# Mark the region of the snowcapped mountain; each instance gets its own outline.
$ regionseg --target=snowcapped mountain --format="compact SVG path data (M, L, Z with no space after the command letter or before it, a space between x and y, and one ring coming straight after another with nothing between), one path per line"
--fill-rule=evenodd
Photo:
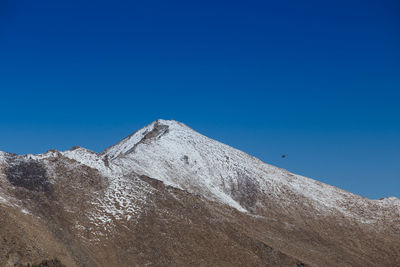
M29 254L4 248L8 242L0 243L0 259L18 264L56 257L69 266L129 266L133 264L182 265L315 266L400 266L400 200L394 197L378 200L371 200L267 164L243 152L204 136L179 121L156 120L99 154L80 147L63 152L51 151L44 154L21 156L0 152L0 206L7 216L3 223L7 225L17 217L21 219L18 226L31 234L44 227L46 239L57 246L49 248L43 239L35 247L27 240L18 242L46 253ZM10 238L19 240L22 236L14 234ZM214 248L208 241L220 244ZM29 223L35 225L34 229L28 228ZM160 247L159 240L166 242ZM122 259L114 255L123 255Z
M174 121L157 120L136 132L115 145L107 149L99 155L95 153L82 148L64 152L63 155L96 169L107 175L126 175L132 172L159 180L170 186L205 196L211 200L217 201L231 206L242 212L246 212L262 207L261 198L257 197L271 195L281 203L286 202L289 206L292 200L287 198L287 193L309 200L320 212L340 212L344 215L358 217L350 211L352 206L361 205L366 209L370 205L383 205L389 201L372 201L337 188L299 175L292 174L287 171L267 164L243 152L204 136L198 133L182 123ZM369 220L379 220L382 214L371 213Z

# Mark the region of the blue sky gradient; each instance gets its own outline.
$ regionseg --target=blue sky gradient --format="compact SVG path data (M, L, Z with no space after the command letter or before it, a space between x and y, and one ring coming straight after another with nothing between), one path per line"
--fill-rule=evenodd
M99 152L141 127L158 118L181 120L199 132L256 156L266 162L371 198L394 196L400 197L400 3L395 0L367 1L142 1L12 1L6 0L0 2L0 150L21 154L40 153L52 148L63 150L79 145ZM281 154L289 154L285 160Z

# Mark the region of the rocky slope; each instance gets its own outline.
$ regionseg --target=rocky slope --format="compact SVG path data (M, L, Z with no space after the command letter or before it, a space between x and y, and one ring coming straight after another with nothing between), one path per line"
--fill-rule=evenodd
M380 200L371 200L264 163L254 157L204 136L176 121L157 120L99 154L79 147L64 152L50 151L44 154L21 156L0 152L0 266L21 266L46 264L56 266L126 266L159 265L241 266L400 266L400 200L394 197Z

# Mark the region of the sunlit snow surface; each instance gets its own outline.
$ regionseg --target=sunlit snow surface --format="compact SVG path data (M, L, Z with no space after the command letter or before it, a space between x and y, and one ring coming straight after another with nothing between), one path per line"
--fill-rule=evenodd
M321 214L338 211L347 216L356 216L348 205L350 199L360 208L367 208L371 205L388 206L392 205L396 206L399 201L377 201L369 200L332 186L304 177L292 174L282 169L267 164L243 152L206 137L200 134L183 124L175 121L158 120L138 131L105 151L100 155L81 149L64 152L63 155L97 169L105 175L116 176L123 176L132 172L160 180L166 184L193 193L202 195L212 200L226 204L243 212L247 211L237 197L240 185L249 184L256 190L264 194L272 195L283 205L290 205L293 200L287 196L287 189L293 195L308 199ZM109 167L104 166L106 161ZM254 205L262 205L260 202Z

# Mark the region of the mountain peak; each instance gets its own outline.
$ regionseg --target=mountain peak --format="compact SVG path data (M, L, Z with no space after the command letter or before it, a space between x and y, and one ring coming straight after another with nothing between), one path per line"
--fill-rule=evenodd
M116 144L108 148L100 154L104 157L108 157L110 159L114 159L123 155L128 154L134 151L137 146L141 143L159 138L167 134L171 131L177 130L181 130L194 131L183 123L173 120L158 119L140 129L136 131Z
M144 128L149 126L160 125L164 125L172 127L184 127L189 128L188 126L181 122L177 121L173 119L167 119L169 120L158 118L160 119L157 119L146 126L142 128Z

